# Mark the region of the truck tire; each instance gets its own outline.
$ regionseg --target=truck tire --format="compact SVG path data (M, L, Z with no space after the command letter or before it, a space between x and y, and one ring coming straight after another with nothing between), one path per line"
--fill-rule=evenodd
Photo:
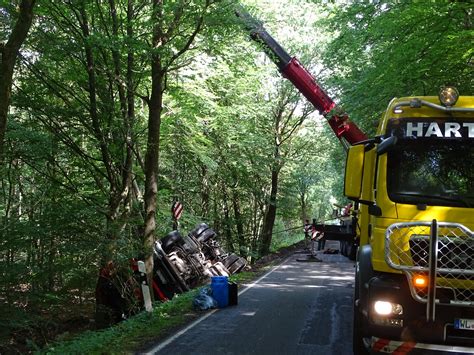
M198 239L198 238L205 230L209 229L209 226L205 223L201 223L194 229L188 234L191 235L195 238Z
M172 231L166 236L161 239L161 243L162 247L165 252L165 253L169 253L174 245L179 244L183 244L184 240L178 231Z
M374 276L374 272L371 261L372 249L369 245L358 246L357 253L356 273L355 276L353 318L353 348L354 354L368 354L370 353L365 346L363 338L370 335L364 333L368 326L368 320L364 315L362 311L368 307L368 293L365 285L369 283L371 278Z
M354 306L353 329L353 353L356 355L368 355L369 353L368 349L366 348L363 340L364 336L362 330L364 326L363 316L358 307Z
M208 228L199 234L199 235L196 239L201 243L206 243L209 239L214 238L216 234L214 230L212 228Z
M240 271L244 268L247 263L245 259L240 257L237 260L229 266L228 269L231 274L234 274Z
M239 256L235 254L229 254L223 261L223 263L226 268L228 268L235 262L239 259Z
M353 353L356 355L366 355L370 353L365 346L363 339L364 337L363 329L366 329L367 322L364 321L364 317L361 311L359 306L356 304L356 300L359 299L359 276L360 275L356 274L355 279L354 295L353 318Z

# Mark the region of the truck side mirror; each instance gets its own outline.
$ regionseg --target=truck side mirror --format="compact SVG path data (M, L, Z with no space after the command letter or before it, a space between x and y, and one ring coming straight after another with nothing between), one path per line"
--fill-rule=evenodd
M378 144L377 149L377 154L380 155L381 155L387 152L393 147L397 144L398 138L395 136L390 136L390 137L385 139L380 143Z
M345 196L349 198L349 199L358 200L360 199L362 188L362 180L363 174L365 149L364 145L356 145L349 148L346 161L344 192Z

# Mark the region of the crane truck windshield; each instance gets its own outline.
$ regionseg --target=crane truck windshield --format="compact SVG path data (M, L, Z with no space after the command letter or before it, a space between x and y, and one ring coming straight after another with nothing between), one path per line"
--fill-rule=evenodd
M441 128L438 134L425 134L424 129L428 132L429 127L433 127L432 123L416 126L411 122L406 121L392 126L390 131L399 138L398 143L389 150L387 158L387 183L388 193L391 200L398 203L436 205L458 207L474 207L474 140L471 136L470 123L460 124L461 129L456 130L459 134L452 133ZM421 127L416 131L407 132L413 127ZM438 124L437 127L445 127L445 124ZM450 128L455 126L449 124Z

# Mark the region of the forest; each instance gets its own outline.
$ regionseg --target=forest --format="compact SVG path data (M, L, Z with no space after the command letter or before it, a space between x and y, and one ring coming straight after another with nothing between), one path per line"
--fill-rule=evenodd
M282 246L301 240L303 220L314 218L321 222L330 218L334 204L346 204L342 189L345 152L324 118L282 75L248 34L234 12L237 0L0 0L0 302L0 353L16 332L27 338L37 330L59 321L59 313L93 314L95 285L100 267L110 260L125 265L132 256L145 255L149 271L152 244L173 229L171 206L177 200L184 206L178 229L184 234L204 221L214 228L226 250L237 253L252 262ZM298 57L337 103L370 136L375 130L378 118L393 97L436 94L443 85L455 85L462 95L473 95L473 4L457 1L416 2L288 0L246 0L240 2L257 18L289 53Z

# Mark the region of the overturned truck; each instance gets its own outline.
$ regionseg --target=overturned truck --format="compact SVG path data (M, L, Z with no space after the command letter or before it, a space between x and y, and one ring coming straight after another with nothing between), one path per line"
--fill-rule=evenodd
M229 276L240 271L246 264L246 260L233 253L226 253L216 239L216 232L206 224L203 223L198 226L187 235L183 237L178 231L174 231L155 243L154 249L155 281L157 287L163 290L163 292L169 295L186 291L201 284L213 276Z
M242 270L248 264L245 259L233 253L227 253L218 242L216 232L203 222L185 236L177 231L173 231L160 240L156 241L153 249L154 265L152 284L150 288L154 295L155 300L165 301L170 299L176 294L182 293L207 282L213 276L229 276ZM131 273L123 270L119 270L111 263L101 269L96 289L96 323L99 328L116 323L143 308L143 297L140 286L141 278L138 268L138 259L131 259Z

